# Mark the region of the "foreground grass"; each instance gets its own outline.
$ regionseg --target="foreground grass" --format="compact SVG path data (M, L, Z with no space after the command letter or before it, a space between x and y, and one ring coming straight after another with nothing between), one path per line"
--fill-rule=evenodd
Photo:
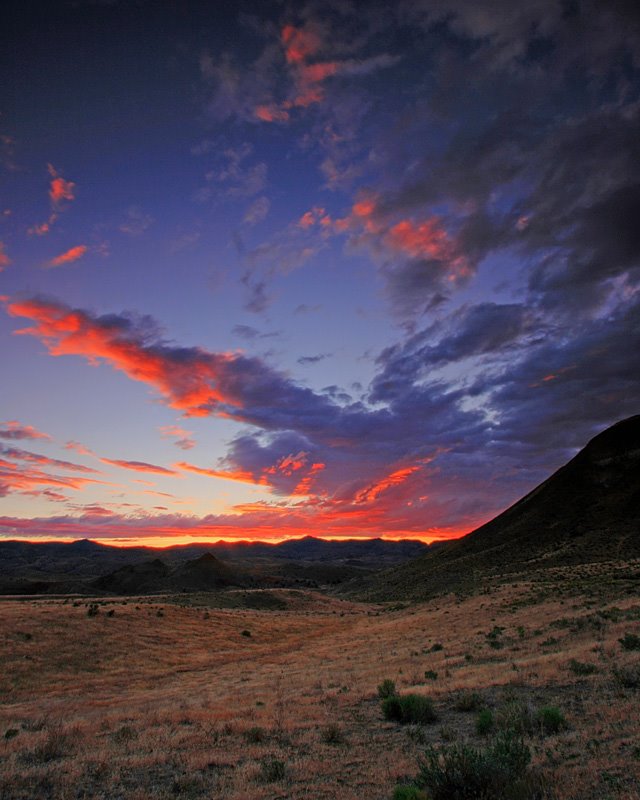
M620 645L640 632L640 601L634 593L594 600L591 594L561 599L549 592L524 605L521 598L531 596L531 586L513 585L463 600L450 596L423 605L392 610L301 593L280 596L284 610L221 609L179 605L169 599L114 601L91 606L89 601L0 602L0 795L3 800L89 798L136 800L170 798L381 800L392 798L395 785L410 783L425 752L461 745L485 749L501 730L519 730L531 751L531 765L547 797L559 800L640 800L640 652ZM426 695L432 702L435 720L419 726L384 720L377 689L383 679L392 680L399 695Z

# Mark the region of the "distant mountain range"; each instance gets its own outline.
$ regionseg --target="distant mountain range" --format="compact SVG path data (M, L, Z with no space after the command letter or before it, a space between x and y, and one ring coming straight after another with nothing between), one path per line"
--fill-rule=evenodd
M379 539L331 541L310 537L274 544L259 542L215 543L180 545L163 549L144 547L123 548L100 544L86 539L70 543L10 541L0 542L0 594L63 593L96 593L122 594L173 591L210 591L232 586L304 586L314 588L329 584L336 584L415 557L428 550L428 546L418 541L390 541Z
M525 573L550 567L640 558L640 414L614 425L594 438L569 462L513 506L462 539L451 541L410 562L356 581L351 587L362 597L372 600L423 599L435 594L471 586L487 585L516 573Z

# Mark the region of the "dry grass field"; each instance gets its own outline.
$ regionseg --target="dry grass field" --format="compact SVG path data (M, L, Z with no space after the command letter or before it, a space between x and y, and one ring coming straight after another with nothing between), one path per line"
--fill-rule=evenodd
M640 799L640 656L632 636L640 634L640 599L628 586L602 593L570 591L519 583L467 598L446 597L406 608L358 604L321 595L281 590L286 610L252 610L179 604L180 598L102 599L95 614L87 599L4 600L0 604L0 794L1 800L95 798L137 800L168 798L379 800L392 798L396 784L417 774L417 759L427 745L466 741L481 748L491 738L475 732L479 708L490 708L498 727L507 717L530 720L525 736L532 753L532 769L541 775L546 797L564 800ZM404 725L384 720L376 688L386 677L395 681L398 691L429 695L439 718L428 726ZM538 708L556 706L567 722L557 732L546 732L536 716Z

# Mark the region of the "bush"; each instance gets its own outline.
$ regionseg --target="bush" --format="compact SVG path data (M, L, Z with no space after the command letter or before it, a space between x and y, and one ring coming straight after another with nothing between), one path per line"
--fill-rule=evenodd
M241 633L242 636L246 638L250 638L252 635L250 631L245 629Z
M565 718L561 711L556 707L552 706L547 706L539 709L537 713L537 719L543 733L548 734L557 733L567 727L567 723Z
M397 695L395 683L392 679L386 679L378 686L377 690L379 698L383 699Z
M395 787L392 800L428 800L427 795L416 786L408 785L400 785Z
M345 738L343 730L337 724L331 724L324 729L322 733L322 739L326 744L337 745L345 744Z
M574 674L582 676L590 675L596 673L598 670L597 666L593 664L579 661L575 659L571 659L569 663L569 668Z
M431 670L426 670L424 674L425 679L430 680L437 680L438 676L438 675L437 671Z
M268 756L263 759L261 763L260 778L263 782L268 783L276 782L284 780L286 776L286 766L283 761L273 756Z
M434 643L430 649L431 652L435 652L442 651L444 646L440 643Z
M455 700L454 706L457 711L464 712L479 711L484 705L484 701L481 695L476 692L464 691Z
M437 715L433 706L431 699L422 695L414 694L409 694L401 696L394 696L384 699L382 705L383 714L387 720L394 721L404 724L427 724L436 721Z
M623 637L618 640L624 650L640 650L640 636L630 633L626 633L624 637Z
M483 736L488 734L494 727L494 720L492 711L489 709L484 709L479 712L476 721L476 731L478 734Z
M621 688L636 689L640 689L640 664L639 664L620 667L615 667L613 670L613 676L615 681Z
M481 798L501 800L512 797L524 783L531 756L529 749L520 738L510 733L501 733L490 747L484 750L477 749L465 744L457 744L438 750L433 747L427 748L424 759L420 763L420 771L416 781L417 786L425 789L429 800L477 800ZM520 798L527 795L517 793Z
M518 735L533 734L536 729L536 719L534 709L526 703L515 700L511 700L497 710L496 717L496 724L498 728L504 731L510 731Z
M251 743L260 743L265 741L267 737L265 729L259 726L253 726L245 731L244 735L247 741Z

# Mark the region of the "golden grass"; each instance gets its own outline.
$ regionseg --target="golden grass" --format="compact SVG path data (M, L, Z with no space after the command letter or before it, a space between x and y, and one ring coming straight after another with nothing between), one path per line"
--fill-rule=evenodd
M589 598L538 597L534 605L518 604L533 588L519 584L463 600L450 597L394 611L310 594L281 592L290 607L285 612L183 607L168 599L109 601L91 618L85 601L3 601L0 606L0 796L3 800L89 798L185 798L357 800L390 798L396 781L416 774L416 760L425 744L464 739L478 745L473 713L456 712L456 699L463 690L477 691L494 710L510 700L534 706L558 705L570 726L556 736L533 735L529 741L535 762L560 800L640 799L640 721L637 690L623 686L613 673L617 667L638 665L639 653L622 651L617 638L640 629L638 596L626 595L606 601L620 611L602 614ZM399 690L424 693L433 698L440 720L420 730L383 721L375 688L385 677L395 680ZM587 676L575 675L570 660L594 665L597 671Z

